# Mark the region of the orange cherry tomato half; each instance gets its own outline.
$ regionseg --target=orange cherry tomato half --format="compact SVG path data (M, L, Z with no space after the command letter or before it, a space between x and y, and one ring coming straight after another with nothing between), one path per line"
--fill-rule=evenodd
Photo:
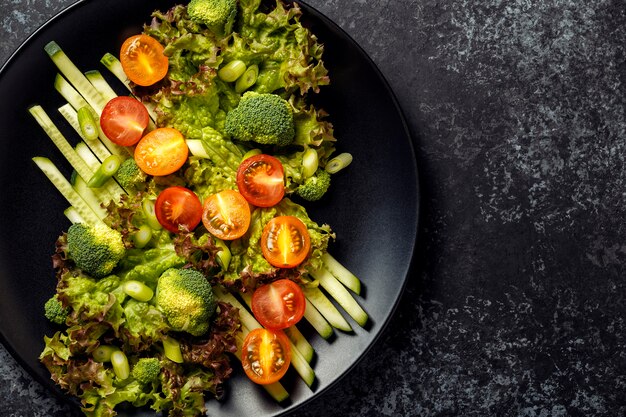
M252 295L251 306L252 311L255 317L264 327L275 330L283 329L291 326L300 321L304 314L306 305L304 294L299 285L288 279L280 279L257 288Z
M150 175L157 176L163 176L171 174L181 168L186 161L188 156L188 148L185 140L182 134L176 129L164 127L155 129L144 136L137 144L134 154L134 159L141 170Z
M275 157L265 154L258 154L245 159L239 166L237 174L237 184L239 191L246 199L250 204L260 207L270 207L280 202L284 195L284 170L280 161Z
M291 353L289 341L283 332L261 328L257 328L249 332L244 341L242 347L241 361L246 375L254 382L258 384L270 384L276 382L286 373L291 361Z
M173 186L162 191L157 198L155 205L155 212L158 222L166 229L175 233L179 232L181 227L191 232L201 222L202 214L202 204L196 194L192 191L184 187L178 186Z
M225 190L218 193L210 195L205 199L203 209L202 221L207 230L214 236L223 240L234 240L244 235L248 229L250 224L251 214L249 204L242 195L236 191L232 190Z
M100 119L100 125L104 134L113 142L122 146L131 146L136 144L141 138L149 122L149 114L144 104L134 98L126 96L119 96L110 100L103 109Z
M310 237L306 226L301 220L294 216L279 216L270 220L264 228L261 239L261 245L262 253L266 260L275 267L284 268L291 268L300 264L307 256L310 250Z
M164 47L156 39L144 34L140 34L132 36L125 40L121 47L120 56L120 62L125 73L132 82L141 86L149 86L163 79L167 73L168 69L168 57L163 53Z

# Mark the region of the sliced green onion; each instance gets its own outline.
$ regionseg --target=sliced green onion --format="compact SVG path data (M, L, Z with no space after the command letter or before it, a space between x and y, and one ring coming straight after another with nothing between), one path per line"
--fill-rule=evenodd
M87 183L90 188L98 188L103 186L112 176L116 174L120 166L123 161L123 158L117 155L113 154L106 158L96 171L94 173Z
M218 72L218 77L226 82L233 82L237 80L246 70L246 65L243 61L239 60L233 60L222 67Z
M101 345L93 351L92 356L95 361L100 362L110 362L113 352L120 350L116 347L107 345Z
M179 363L183 363L183 359L182 354L179 343L177 340L170 337L165 337L163 340L164 353L166 357L174 362Z
M253 156L261 154L262 152L260 149L256 148L248 151L243 155L242 160L242 161Z
M341 153L329 161L328 162L325 167L325 170L330 173L333 174L348 166L352 162L353 158L350 153Z
M152 239L152 229L148 224L144 224L140 226L138 231L133 234L132 239L135 247L140 249L145 247Z
M143 283L139 281L133 280L129 280L124 283L122 288L124 292L131 297L139 301L146 302L152 299L154 293L152 289Z
M83 106L77 112L80 129L85 138L90 140L94 140L98 138L99 133L96 119L92 113L90 106Z
M148 198L143 200L142 206L144 215L146 219L147 224L154 230L158 230L162 228L162 227L158 220L156 216L155 207L155 202Z
M214 238L215 244L221 250L217 252L217 260L220 265L225 272L228 269L231 258L231 253L229 248L225 242L220 239Z
M304 178L308 178L314 175L317 170L319 164L319 160L318 155L316 149L308 148L304 153L302 158L303 174Z
M115 350L111 355L110 361L113 368L114 373L118 378L123 380L128 378L130 374L130 368L128 360L125 354L120 350Z
M236 81L235 86L235 91L238 93L242 93L248 89L255 84L257 79L259 70L257 65L250 65L246 70Z

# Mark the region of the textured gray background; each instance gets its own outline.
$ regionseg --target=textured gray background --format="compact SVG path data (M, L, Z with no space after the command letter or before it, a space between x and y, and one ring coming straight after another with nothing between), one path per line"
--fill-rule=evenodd
M626 416L626 325L625 321L626 267L626 114L626 6L623 0L488 0L310 1L312 5L338 23L368 52L390 82L407 117L416 147L421 179L423 211L415 270L392 324L371 351L342 383L298 414L305 416ZM0 346L0 411L7 416L65 416L68 411L28 376ZM0 0L0 62L5 62L16 47L44 21L73 1L31 0Z

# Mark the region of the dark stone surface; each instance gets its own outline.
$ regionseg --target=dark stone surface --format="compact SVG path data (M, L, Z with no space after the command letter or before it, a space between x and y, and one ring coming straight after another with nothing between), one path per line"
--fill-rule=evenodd
M626 273L626 62L626 8L622 0L577 1L573 0L488 0L480 2L425 0L361 0L354 2L313 0L308 2L334 20L367 51L385 75L399 98L415 141L423 191L422 224L415 269L392 324L362 362L335 389L317 399L299 415L308 416L626 416ZM65 408L28 376L0 347L0 391L2 416L65 416ZM33 0L0 0L0 62L4 62L27 35L71 1Z

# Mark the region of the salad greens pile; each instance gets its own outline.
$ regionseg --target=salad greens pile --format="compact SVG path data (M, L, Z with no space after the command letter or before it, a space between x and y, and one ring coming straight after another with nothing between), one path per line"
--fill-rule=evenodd
M257 0L222 1L192 0L189 6L179 4L166 11L155 11L142 32L158 40L170 62L166 78L145 88L128 81L119 68L119 60L107 53L101 61L150 111L152 127L170 127L181 131L189 146L190 156L181 169L167 176L148 176L139 170L128 149L113 144L101 135L95 140L85 137L73 148L39 105L29 110L75 169L75 176L68 182L46 157L32 158L70 203L66 215L73 225L58 237L53 262L57 280L56 292L45 305L46 317L59 328L51 337L46 336L40 359L60 387L80 399L83 412L89 416L113 416L121 402L167 412L171 416L203 416L207 392L218 399L223 395L223 383L232 373L231 357L239 357L244 334L259 325L244 307L255 287L282 278L292 279L304 288L307 301L305 317L324 338L331 336L333 327L350 332L351 326L320 289L325 289L361 327L368 318L347 290L359 294L361 282L328 254L329 243L335 237L330 226L316 223L299 202L320 199L330 184L330 174L325 170L336 148L333 128L324 111L309 104L308 96L330 82L322 60L323 46L300 22L301 11L296 3L285 5L279 0L269 5ZM167 187L184 186L203 199L222 190L237 190L236 172L244 156L261 152L278 157L284 168L286 197L273 207L251 207L250 227L242 237L226 242L211 236L203 226L174 233L162 228L154 214L154 200ZM91 70L87 88L58 44L45 49L68 81L59 75L54 86L69 103L59 109L80 135L76 111L87 106L98 117L107 100L117 95L97 73ZM306 260L294 268L275 268L264 258L259 243L264 226L274 217L295 216L305 224L312 247ZM226 127L249 117L235 112L241 103L271 93L289 112L290 140L278 142L245 140ZM311 367L312 347L295 327L285 331L292 344L292 365L310 386L315 376ZM122 168L102 188L88 188L84 184L110 154L123 157ZM279 402L288 395L280 383L264 386ZM236 79L227 73L234 61L247 71ZM194 285L179 285L178 277L194 275ZM163 288L164 277L171 277L172 287ZM225 10L206 10L219 4Z

